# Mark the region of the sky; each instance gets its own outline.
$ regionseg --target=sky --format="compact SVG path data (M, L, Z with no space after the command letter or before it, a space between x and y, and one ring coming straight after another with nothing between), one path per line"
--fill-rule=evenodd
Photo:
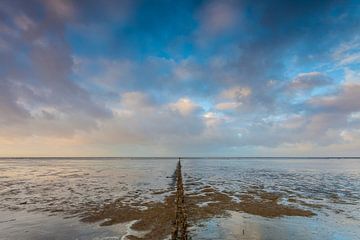
M204 1L142 0L97 1L93 0L0 0L0 156L304 156L360 156L360 1L303 1L281 0L268 1L248 0L208 0Z

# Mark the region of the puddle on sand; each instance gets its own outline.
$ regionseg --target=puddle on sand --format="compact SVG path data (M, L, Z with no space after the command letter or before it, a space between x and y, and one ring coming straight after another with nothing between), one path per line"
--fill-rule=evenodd
M318 216L310 218L297 217L267 218L233 211L229 211L228 217L213 218L209 220L192 227L190 233L193 239L202 240L216 240L220 239L227 240L237 240L241 239L246 240L286 240L290 239L303 240L322 240L326 239L337 240L354 240L359 239L359 233L358 226L355 222L343 224L341 227L337 226L330 222L326 225L320 223L323 216Z
M57 240L120 240L120 236L124 235L128 233L128 229L126 228L126 224L119 224L105 227L101 227L97 224L87 224L83 223L76 218L65 219L61 216L50 216L45 213L38 213L22 211L6 211L2 210L0 213L0 239L4 240L25 239L30 240L34 239L39 240L46 240L50 239Z

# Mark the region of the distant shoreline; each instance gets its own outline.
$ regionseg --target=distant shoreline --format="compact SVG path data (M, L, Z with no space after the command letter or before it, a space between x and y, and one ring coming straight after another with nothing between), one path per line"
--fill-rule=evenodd
M360 159L360 157L343 157L339 156L329 157L290 157L292 156L286 157L260 157L262 156L256 157L248 157L245 156L241 157L180 157L182 159L223 159L227 160L227 159L231 160L242 159ZM57 157L0 157L0 159L135 159L133 160L140 159L172 159L179 159L179 157L79 157L80 156L74 157L61 157L55 156Z

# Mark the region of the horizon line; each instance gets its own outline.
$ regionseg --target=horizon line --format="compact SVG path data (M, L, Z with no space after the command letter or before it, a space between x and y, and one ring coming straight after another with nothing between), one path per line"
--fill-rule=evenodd
M192 156L188 156L184 157L178 156L147 156L149 157L135 156L132 157L128 156L28 156L30 157L22 156L8 157L4 156L0 156L0 159L34 159L41 158L46 159L50 158L59 159L75 158L82 159L86 158L89 159L93 159L97 158L104 159L148 159L192 159L277 159L275 158L282 159L292 158L297 159L360 159L360 156L196 156L198 157Z

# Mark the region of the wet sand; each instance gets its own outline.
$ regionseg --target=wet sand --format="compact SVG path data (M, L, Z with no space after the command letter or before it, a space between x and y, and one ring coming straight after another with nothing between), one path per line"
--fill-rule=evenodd
M241 202L235 202L231 196L206 186L200 193L185 194L185 207L188 213L187 217L191 225L195 225L205 220L216 217L227 216L229 211L243 212L255 215L272 218L286 216L293 216L310 217L316 215L311 211L284 205L278 203L279 195L275 193L271 193L260 190L249 190L248 193L241 195ZM137 239L162 239L170 235L172 231L172 224L174 220L176 207L175 203L176 193L174 190L170 196L166 197L164 202L159 202L147 203L141 206L146 208L145 210L121 204L121 199L107 205L103 208L97 209L84 214L88 215L82 219L85 222L96 222L100 221L103 226L137 220L131 227L134 231L149 231L143 237ZM134 235L127 238L135 239Z
M36 213L41 212L45 214L41 221L46 222L46 214L65 218L80 219L82 223L89 226L112 227L123 229L116 239L169 239L173 233L177 206L176 175L174 171L175 161L155 173L156 167L147 171L153 175L143 174L147 169L142 167L142 162L137 164L141 170L130 168L131 174L126 175L130 167L123 168L122 163L114 162L105 167L100 161L99 166L90 171L82 168L85 164L81 163L82 171L71 168L60 171L56 164L51 163L54 174L45 174L50 171L46 168L40 171L36 169L38 163L34 164L29 175L28 168L24 168L24 177L15 179L10 174L2 176L1 184L6 187L0 194L1 199L0 208L15 211L25 210ZM309 223L322 224L322 231L328 231L327 225L338 227L338 236L345 236L353 230L348 227L358 223L356 208L358 201L356 185L348 179L357 179L355 174L344 177L336 175L343 187L330 191L332 186L324 183L323 191L313 189L303 183L297 186L295 182L285 188L276 189L267 187L262 177L272 180L290 178L299 181L299 176L292 174L285 175L281 172L274 172L246 170L233 177L230 171L221 175L222 179L213 178L213 169L209 177L202 173L208 169L194 168L203 171L196 175L187 166L184 170L184 206L189 234L197 239L212 239L210 233L221 239L236 239L244 233L233 228L241 228L246 236L255 236L249 239L262 239L267 236L254 232L263 230L270 236L283 236L278 239L287 239L297 228L292 226L288 232L268 223L278 223L287 226L295 219L305 219L298 223L311 228ZM246 222L253 227L247 227L240 221L245 216L252 216L253 222ZM255 229L256 223L261 223L263 218L268 220L260 226L268 229ZM240 178L250 173L258 175L248 177L251 184ZM31 178L31 173L38 171L40 178ZM0 220L0 225L12 226L12 221L2 223ZM75 239L79 237L70 238L64 231L63 239ZM231 232L219 234L225 229L232 228ZM217 174L223 167L214 166ZM345 210L354 209L352 216ZM113 171L113 164L120 164ZM38 239L35 232L31 239ZM310 239L320 239L315 237L306 235ZM139 175L137 179L133 179L134 174ZM340 221L333 221L334 215ZM322 234L326 239L330 235ZM356 231L349 236L356 236ZM282 182L279 186L286 186ZM301 190L304 185L306 191ZM345 237L341 239L355 239ZM352 192L346 189L355 189ZM92 162L86 164L93 166ZM310 230L304 230L305 234Z

